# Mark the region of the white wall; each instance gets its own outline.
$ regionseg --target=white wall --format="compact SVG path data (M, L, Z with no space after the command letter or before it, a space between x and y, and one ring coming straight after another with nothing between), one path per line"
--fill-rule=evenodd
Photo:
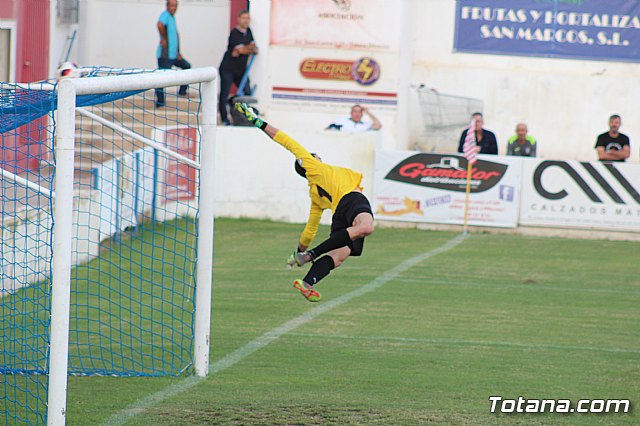
M157 67L156 52L159 38L156 26L159 16L165 9L165 0L80 0L80 18L78 48L78 61L82 66L101 65L120 67L136 67L153 68ZM195 67L210 66L218 66L226 47L229 30L229 21L230 5L228 0L181 0L176 15L182 55Z
M640 64L453 53L455 0L413 0L412 4L413 56L411 82L435 88L441 93L484 99L486 127L497 133L500 153L506 152L506 139L513 134L515 124L520 121L528 122L531 133L539 139L539 155L545 158L591 160L596 158L593 146L597 135L607 130L607 117L616 112L623 116L622 131L632 137L632 161L640 161L640 105L639 88L633 82L640 69ZM83 65L106 65L132 67L155 67L155 50L158 40L155 24L159 15L164 9L164 0L80 0L80 29L77 61ZM177 16L183 53L194 66L218 65L225 49L229 28L229 0L181 0ZM269 110L271 78L276 69L270 64L268 43L270 0L252 0L252 27L261 50L252 73L252 81L258 84L258 95L269 119L285 128L320 129L336 116L336 112L311 112L306 108L295 111ZM415 89L411 89L410 128L410 144L396 143L397 119L394 113L381 112L380 117L383 121L382 146L386 149L411 149L423 133L422 112L418 104ZM59 55L52 48L52 64Z
M497 133L500 154L506 153L506 139L514 133L515 124L520 121L528 122L530 133L539 139L539 153L543 158L590 160L597 159L593 148L597 135L608 130L608 117L615 112L623 116L622 131L632 139L632 161L640 161L640 88L634 82L640 72L640 64L471 54L452 53L455 19L455 2L451 0L420 0L415 3L414 26L416 33L415 53L412 78L414 83L423 83L443 93L484 99L486 128ZM414 138L421 126L419 109L415 109L412 117Z
M72 35L73 30L78 28L76 24L62 24L58 22L57 13L57 3L61 0L52 0L50 7L50 38L49 42L50 46L49 51L49 76L53 78L60 64L61 57L66 56L67 42L67 38ZM76 38L73 44L71 53L69 58L71 62L77 62L77 56L78 34L76 34Z

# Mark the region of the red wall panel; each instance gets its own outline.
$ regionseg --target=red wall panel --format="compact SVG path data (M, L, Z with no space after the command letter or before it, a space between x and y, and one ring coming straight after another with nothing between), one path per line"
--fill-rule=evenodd
M50 0L0 0L0 17L7 19L15 19L17 24L16 82L29 82L41 80L48 78L49 54ZM47 131L47 116L36 120L13 131L0 135L0 167L19 174L29 170L37 170L46 151Z
M14 17L14 1L12 0L0 0L0 19L13 19Z
M49 40L50 0L20 0L17 4L18 33L17 42L18 45L16 71L16 81L23 82L31 82L48 78L49 54Z

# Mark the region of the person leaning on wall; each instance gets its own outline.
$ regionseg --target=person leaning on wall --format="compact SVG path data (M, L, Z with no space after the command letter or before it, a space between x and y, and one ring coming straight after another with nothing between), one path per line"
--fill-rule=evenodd
M609 161L624 162L630 155L630 140L628 136L619 132L622 122L620 115L616 114L609 117L609 131L598 136L595 148L597 151L599 161Z
M179 34L175 17L178 8L178 4L177 0L166 0L166 9L160 16L156 25L160 38L156 53L158 66L159 69L170 69L174 66L183 69L191 69L191 64L181 55ZM165 107L165 94L164 89L156 89L156 107ZM182 85L179 90L179 96L187 96L188 85Z
M349 116L341 117L332 123L325 129L330 130L337 130L342 132L357 133L373 130L378 130L382 128L382 125L380 121L368 108L358 104L352 106ZM370 120L364 119L365 114Z

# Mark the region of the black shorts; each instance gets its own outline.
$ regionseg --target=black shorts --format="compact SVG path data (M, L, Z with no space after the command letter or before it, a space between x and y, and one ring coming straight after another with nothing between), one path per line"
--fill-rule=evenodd
M331 231L331 235L338 231L351 227L357 215L364 212L373 215L370 204L366 197L361 192L351 192L343 197L340 201L336 210L332 218ZM351 256L361 256L364 244L364 237L359 239L351 241L348 245L351 250Z

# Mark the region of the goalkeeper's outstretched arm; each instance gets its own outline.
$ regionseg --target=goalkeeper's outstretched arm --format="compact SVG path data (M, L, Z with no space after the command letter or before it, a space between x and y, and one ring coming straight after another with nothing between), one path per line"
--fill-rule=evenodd
M288 150L304 163L301 165L308 171L313 173L321 163L314 157L300 144L284 132L269 124L256 115L255 111L244 103L236 103L235 108L245 116L249 122L262 130L273 140Z
M245 103L235 103L236 110L243 114L246 118L251 123L265 132L271 139L275 139L276 136L279 131L277 128L265 122L265 121L258 117L254 110Z
M279 131L277 128L267 123L264 129L262 130L272 139L274 139L276 135Z

